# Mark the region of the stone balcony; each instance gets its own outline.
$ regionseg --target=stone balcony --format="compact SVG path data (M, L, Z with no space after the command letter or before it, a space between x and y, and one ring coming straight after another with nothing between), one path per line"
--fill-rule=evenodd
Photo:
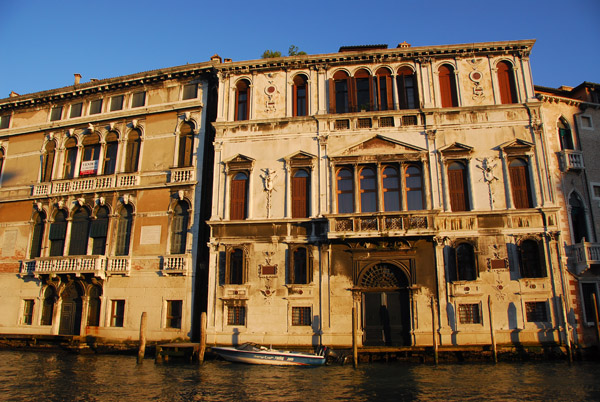
M178 255L168 255L163 258L162 267L162 271L163 275L167 276L176 275L187 276L190 270L191 266L191 256L186 254L180 254Z
M579 275L592 266L596 264L600 264L600 243L581 242L583 243L572 245L571 248L575 262L575 273Z
M384 236L395 235L393 236L404 235L434 234L434 212L391 212L387 213L379 213L359 214L328 216L329 226L328 238L348 237L357 237L379 235Z
M32 189L32 197L42 197L61 194L93 192L100 190L105 190L117 188L124 188L133 187L139 185L139 173L121 173L121 174L102 176L83 177L64 180L57 180L50 182L35 184Z
M172 168L169 175L168 180L168 184L174 184L194 182L196 179L195 171L195 167L186 167L182 168Z
M130 272L130 257L85 256L64 256L60 257L45 257L21 261L20 276L33 276L38 277L42 275L49 275L53 277L59 274L74 274L79 277L82 274L92 274L97 277L102 278L112 275L122 275L129 276Z
M584 169L583 152L575 150L563 150L558 153L560 161L561 169L564 172L571 170L580 170Z

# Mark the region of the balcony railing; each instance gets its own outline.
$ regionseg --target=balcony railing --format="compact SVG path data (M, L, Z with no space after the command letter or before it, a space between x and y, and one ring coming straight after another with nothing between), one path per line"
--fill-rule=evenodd
M186 167L184 168L179 168L171 169L169 179L169 183L181 183L190 182L195 180L195 167Z
M339 216L329 218L329 235L334 237L341 236L345 236L353 233L376 232L416 232L428 231L433 229L433 217L431 214L397 213L393 213L395 214Z
M561 162L561 167L563 171L574 170L580 170L584 169L583 155L582 151L570 150L562 150L559 154Z
M130 276L130 259L127 257L109 257L107 260L107 273L110 275L119 275Z
M28 260L22 261L20 272L21 276L33 275L36 276L47 274L53 276L57 274L74 274L79 275L85 273L91 273L98 277L105 278L105 273L106 257L102 256L79 256L75 257L54 257L38 258L34 260Z
M135 173L120 174L107 176L84 177L65 180L60 180L44 183L36 184L33 186L32 193L33 196L44 196L74 192L84 192L135 186L139 184L139 174Z
M186 276L191 265L191 260L189 256L185 254L179 255L171 255L165 256L163 262L162 271L164 275L181 275Z
M576 274L579 275L587 269L594 264L600 264L600 243L596 243L582 242L582 243L573 245L572 249L574 253L576 268Z

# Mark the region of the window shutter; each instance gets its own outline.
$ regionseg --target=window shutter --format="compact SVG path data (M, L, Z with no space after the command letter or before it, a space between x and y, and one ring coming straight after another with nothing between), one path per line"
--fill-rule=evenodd
M335 81L333 78L329 79L329 113L332 114L336 113L336 98L335 85Z
M32 242L30 256L30 258L35 258L40 257L44 230L44 222L42 217L38 214L36 217L33 229Z
M102 219L97 219L91 222L90 237L94 238L105 237L107 236L108 226L108 219L104 218L100 218Z
M230 220L240 220L245 219L246 215L246 180L232 180L231 196L230 207Z
M450 195L450 199L451 207L452 211L464 211L468 210L468 203L466 197L466 186L464 174L464 170L460 170L448 170L449 191Z
M386 88L387 102L387 106L386 110L392 110L394 109L393 98L393 81L391 76L386 76L385 78Z
M72 225L70 241L69 255L87 255L87 249L89 230L89 221L87 217L77 217L77 214L72 221Z
M115 254L118 256L129 255L129 249L131 226L131 221L130 217L125 217L121 216L118 221L117 230L116 249Z
M60 240L65 239L66 234L67 222L55 222L51 224L50 228L49 239L52 240Z
M513 200L516 208L531 208L531 201L529 191L527 170L527 166L510 166L509 168L511 183L511 189L513 193Z
M446 65L442 65L439 70L439 80L441 101L442 107L453 107L458 106L456 90L454 74L454 70Z
M309 194L308 185L308 177L292 177L292 218L304 218L308 217L308 192Z
M172 227L172 233L171 254L181 254L185 253L186 242L187 234L187 216L185 211L182 211L181 214L174 216Z

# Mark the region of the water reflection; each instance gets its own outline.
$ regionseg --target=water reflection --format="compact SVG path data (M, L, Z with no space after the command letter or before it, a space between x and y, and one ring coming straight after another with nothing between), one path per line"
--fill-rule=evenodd
M497 364L487 363L442 364L438 366L398 363L362 365L356 370L349 366L330 366L310 368L255 366L240 365L221 361L208 361L204 365L174 364L155 365L149 358L141 365L137 365L133 356L79 355L45 352L0 351L0 399L12 401L44 400L49 401L214 401L237 400L251 401L394 400L439 401L455 400L530 401L553 400L600 400L600 386L596 380L600 372L600 364L585 362L569 365L565 362L504 363Z

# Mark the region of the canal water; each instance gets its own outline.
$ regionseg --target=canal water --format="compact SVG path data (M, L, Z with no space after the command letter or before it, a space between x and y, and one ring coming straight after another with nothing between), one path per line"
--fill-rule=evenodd
M150 358L138 366L134 356L110 355L78 355L66 353L0 350L0 401L253 401L382 401L386 400L427 401L547 401L555 400L576 401L600 400L600 363L590 362L541 361L521 363L452 363L435 365L404 363L374 363L361 365L358 369L336 365L310 368L294 367L250 366L215 360L206 362L202 365L172 363L157 365Z

